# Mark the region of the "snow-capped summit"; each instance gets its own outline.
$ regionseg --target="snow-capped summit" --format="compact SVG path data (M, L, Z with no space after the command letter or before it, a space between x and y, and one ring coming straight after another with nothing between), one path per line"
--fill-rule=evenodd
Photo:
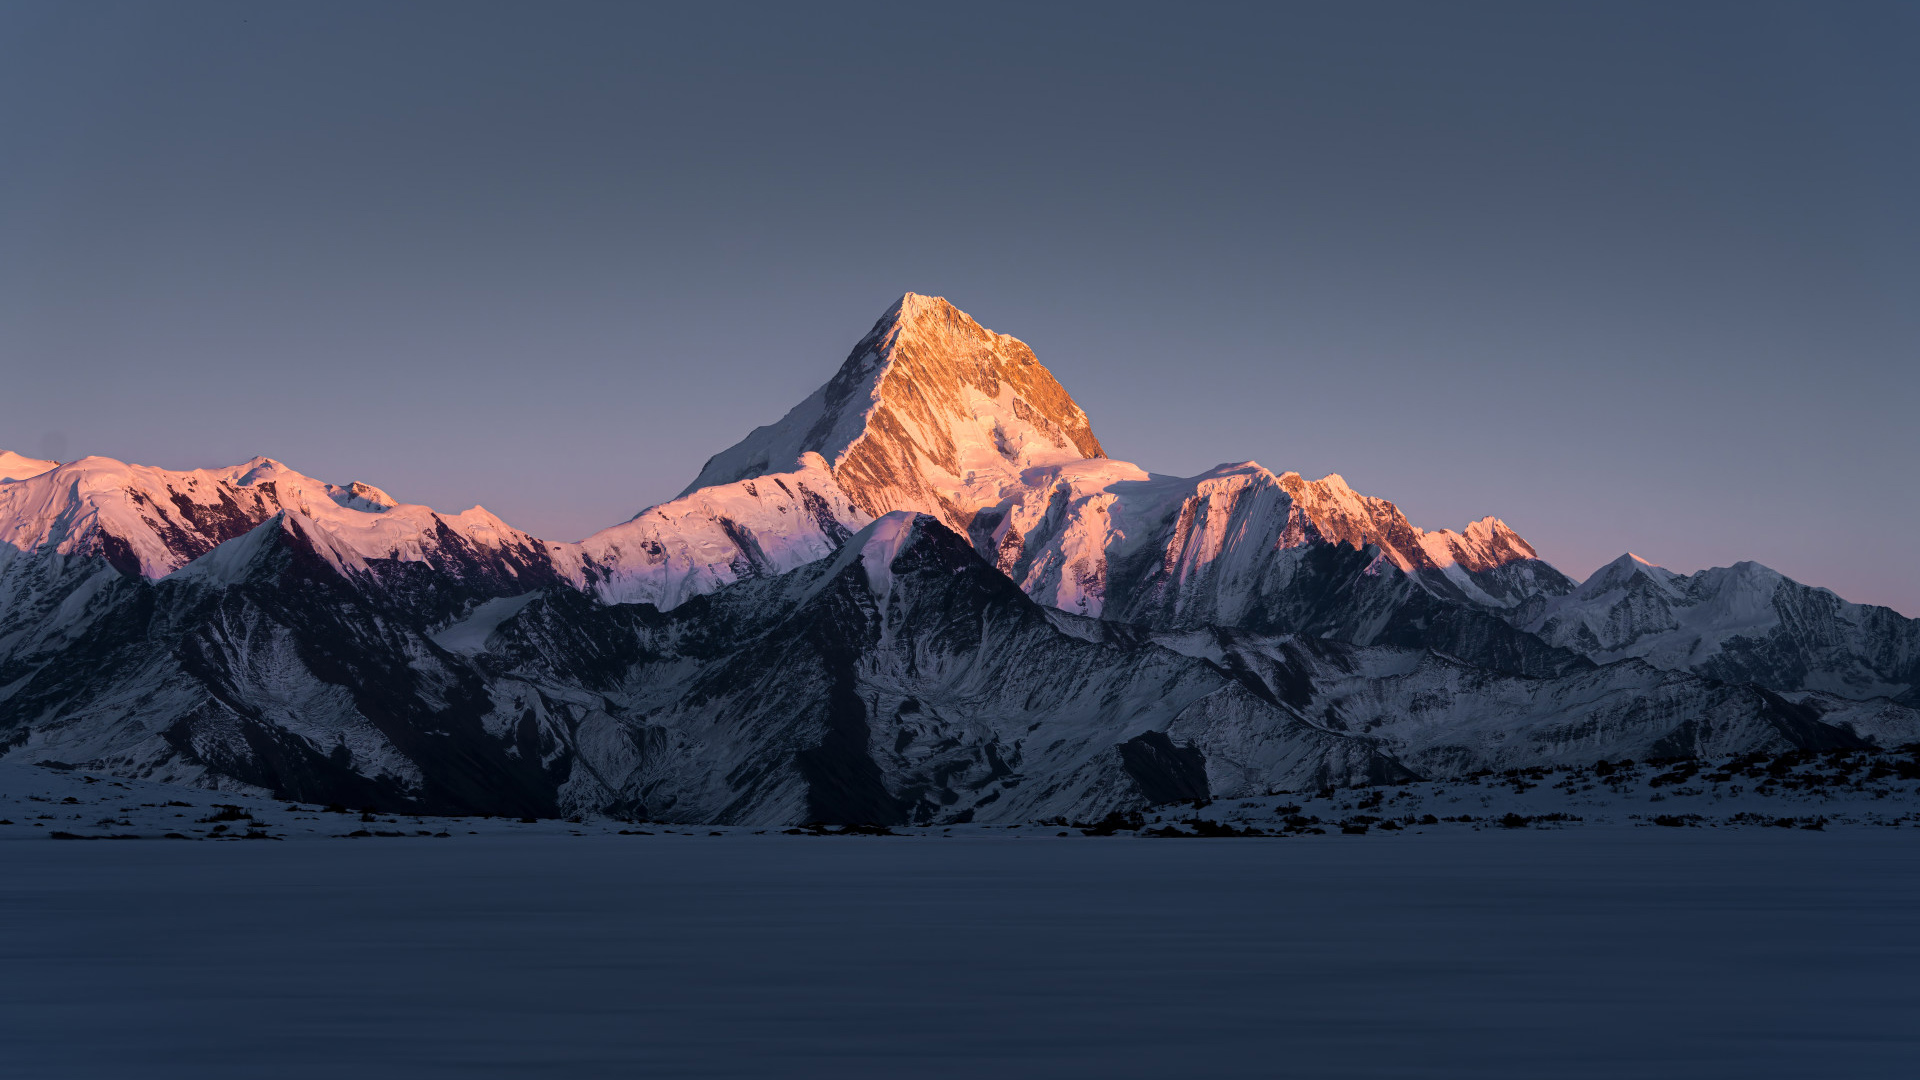
M736 445L714 456L685 492L798 468L803 454L818 453L852 501L871 517L897 510L925 511L964 534L975 509L995 503L1020 484L1023 470L1105 456L1085 413L1021 340L988 330L943 298L906 293L854 348L837 374L775 424L758 428Z
M1511 606L1539 592L1557 595L1573 584L1538 559L1532 547L1496 518L1432 534L1413 526L1391 502L1358 494L1337 474L1311 482L1292 472L1276 475L1252 461L1232 463L1187 480L1158 476L1106 457L1084 411L1020 340L988 330L944 299L909 293L884 314L831 380L785 416L712 458L682 498L749 479L804 469L803 461L817 460L864 517L905 510L927 513L974 542L976 549L1040 601L1078 614L1119 616L1109 594L1118 587L1140 597L1144 576L1155 577L1153 610L1165 602L1195 618L1220 619L1248 609L1253 578L1270 578L1281 551L1309 542L1379 549L1386 563L1451 597L1494 607ZM1127 617L1146 617L1148 609L1135 606Z
M329 494L337 504L347 508L368 512L377 513L393 509L399 505L395 499L379 488L356 481L343 490L334 489L329 484Z
M0 483L27 479L41 474L59 466L59 462L50 460L32 459L11 451L0 451Z

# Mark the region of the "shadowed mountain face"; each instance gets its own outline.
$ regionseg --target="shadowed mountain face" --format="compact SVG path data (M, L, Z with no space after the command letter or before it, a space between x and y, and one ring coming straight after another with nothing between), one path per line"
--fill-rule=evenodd
M60 647L16 657L5 674L16 684L0 720L40 760L83 761L141 777L267 789L300 799L447 812L544 813L601 811L674 820L714 822L1012 820L1057 814L1097 816L1175 791L1209 795L1204 758L1163 734L1177 720L1202 733L1222 702L1289 748L1261 771L1260 786L1325 786L1406 775L1370 738L1317 729L1212 665L1145 640L1091 641L1059 629L1048 615L935 519L897 513L852 537L835 558L716 591L664 613L649 605L604 605L561 583L513 596L497 577L424 570L403 562L350 568L329 557L304 520L278 516L220 550L221 562L154 582L123 577ZM458 603L470 614L436 629L436 614Z
M431 646L419 628L521 583L495 566L450 557L433 563L343 563L308 519L282 513L160 582L125 576L98 590L61 632L13 652L0 668L11 689L0 706L0 729L33 759L80 761L132 775L220 787L239 784L307 799L456 810L553 811L552 781L482 729L487 688L465 667Z
M855 536L838 556L773 579L735 586L634 627L638 648L622 671L608 671L603 691L625 719L619 736L580 749L596 780L568 793L572 798L676 819L721 821L790 820L917 822L1095 815L1152 801L1171 784L1206 785L1205 767L1162 769L1128 755L1128 743L1160 733L1210 697L1242 697L1241 685L1216 666L1143 640L1089 641L1061 630L1041 609L932 517L895 513ZM1278 704L1251 697L1244 707L1261 713L1263 726L1288 739L1296 752L1261 778L1268 785L1343 784L1400 771L1369 739L1314 729ZM533 607L502 629L498 672L558 696L545 658L570 651L547 644L554 627ZM610 627L590 636L619 638Z
M986 330L943 300L908 294L859 343L837 375L787 416L713 458L689 492L574 545L536 540L478 508L453 516L399 503L367 484L327 485L264 458L227 470L173 472L93 458L62 465L0 454L0 514L0 745L8 759L74 762L131 775L389 809L526 814L603 813L689 822L939 822L1085 817L1175 800L1250 795L1548 763L1899 743L1919 737L1920 623L1808 588L1751 564L1684 577L1627 558L1576 586L1495 518L1431 533L1333 475L1315 482L1243 461L1183 479L1106 459L1084 413L1020 341Z

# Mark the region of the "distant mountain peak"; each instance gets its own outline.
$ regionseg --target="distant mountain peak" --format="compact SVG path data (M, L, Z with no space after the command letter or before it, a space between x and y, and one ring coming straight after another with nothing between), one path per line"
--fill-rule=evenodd
M345 508L376 513L385 512L399 506L397 500L383 490L355 480L344 489L329 484L327 489L334 502Z
M1026 468L1106 457L1084 411L1022 341L987 329L943 298L907 293L887 310L851 352L836 375L776 423L756 429L740 442L712 458L687 491L795 469L804 453L818 453L852 500L873 517L897 510L925 511L963 533L977 508L995 504Z

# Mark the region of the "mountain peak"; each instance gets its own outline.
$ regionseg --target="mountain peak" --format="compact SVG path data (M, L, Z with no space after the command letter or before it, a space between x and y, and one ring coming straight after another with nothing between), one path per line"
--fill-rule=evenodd
M11 451L0 451L0 482L4 482L27 479L49 471L59 466L59 462L50 460L32 459Z
M711 459L687 491L796 469L806 453L818 453L856 506L875 518L898 509L929 513L963 534L977 509L995 504L1026 468L1106 457L1085 413L1022 341L987 329L943 298L907 292L880 317L831 379L776 423L756 429L739 443Z

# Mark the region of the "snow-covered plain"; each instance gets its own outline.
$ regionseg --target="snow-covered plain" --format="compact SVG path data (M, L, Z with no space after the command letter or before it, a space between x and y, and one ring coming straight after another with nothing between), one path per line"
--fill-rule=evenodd
M0 895L0 1075L19 1077L973 1077L1907 1077L1920 1047L1916 846L1911 832L1614 830L1574 834L1454 832L1382 843L1338 836L1304 842L1092 840L1022 832L939 843L884 838L594 837L571 843L494 836L476 844L10 844Z
M1667 767L1378 788L1166 809L1154 818L1272 826L1282 804L1327 822L1323 835L1171 842L1040 825L906 830L899 836L823 836L614 822L374 818L78 773L8 766L0 777L0 981L0 1077L1102 1076L1107 1077L1906 1077L1919 1050L1920 842L1911 779L1773 786L1768 795L1693 778L1649 786ZM163 826L186 836L258 832L286 842L47 842L50 832L157 836ZM1382 831L1377 822L1417 810L1476 819ZM1571 811L1581 819L1499 828L1493 816ZM1784 770L1789 778L1837 774L1822 758ZM1650 825L1654 813L1702 815L1690 828ZM1785 828L1733 816L1761 811L1796 818ZM1377 821L1363 836L1340 831L1360 814Z

